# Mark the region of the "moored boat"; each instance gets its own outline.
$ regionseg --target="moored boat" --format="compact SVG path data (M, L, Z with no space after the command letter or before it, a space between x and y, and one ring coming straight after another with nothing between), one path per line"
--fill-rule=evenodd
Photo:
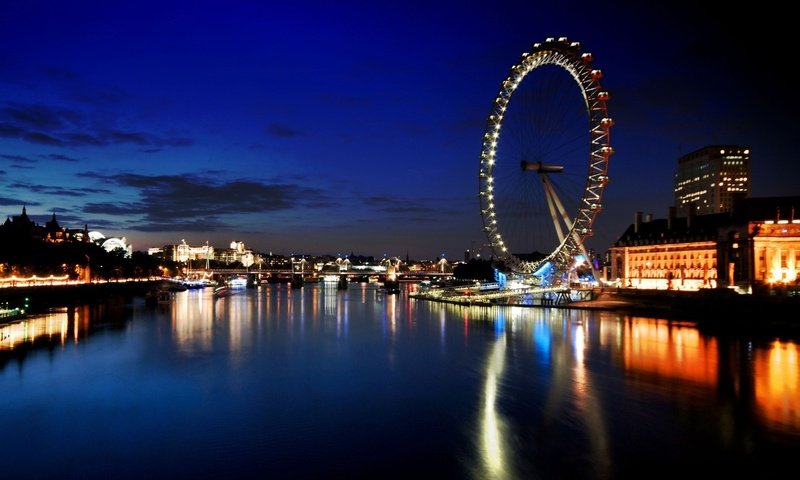
M247 277L241 276L235 276L227 281L227 286L231 288L243 288L247 286L248 282Z

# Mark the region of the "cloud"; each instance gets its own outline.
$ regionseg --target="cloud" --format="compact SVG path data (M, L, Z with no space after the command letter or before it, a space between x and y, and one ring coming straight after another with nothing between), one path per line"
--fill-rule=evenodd
M194 140L183 136L161 135L144 131L129 131L103 127L87 120L88 115L78 110L61 109L39 104L27 104L7 102L5 107L0 108L0 136L8 138L17 138L30 143L52 146L106 146L122 144L132 144L145 147L184 147L194 145ZM115 124L116 118L104 120L103 125Z
M0 137L12 138L16 138L21 136L25 133L24 129L10 123L6 122L0 122Z
M126 227L142 231L194 231L214 229L240 230L241 226L232 223L241 220L242 215L267 213L333 205L322 190L296 183L282 182L269 183L250 180L219 181L216 175L203 176L198 174L176 175L148 175L125 173L105 175L87 171L79 176L96 179L114 186L138 190L139 201L122 203L101 202L88 204L83 208L86 213L114 216L125 216L142 219L137 225Z
M66 133L62 136L68 144L78 146L103 146L104 142L100 139L93 135L85 133Z
M103 194L111 193L109 189L82 187L69 187L33 184L17 182L8 186L8 188L23 190L29 192L60 197L84 197L88 195Z
M17 163L36 163L37 161L24 156L18 155L14 155L5 154L0 155L0 159L1 158Z
M397 198L386 196L370 196L363 199L363 203L373 207L380 212L396 221L404 221L425 222L435 220L441 212L429 206L444 202L438 202L432 199L414 198L416 199Z
M53 146L63 146L64 142L52 136L39 132L25 132L20 138L29 142L39 144Z
M305 134L297 130L291 128L287 126L274 123L266 127L266 132L270 135L276 137L287 138L291 138L300 136L304 136Z
M172 231L181 232L206 232L218 230L231 230L231 226L212 218L213 219L196 219L189 221L170 222L161 224L153 223L139 225L135 225L131 228L134 230L149 232L168 232Z
M125 132L113 131L108 134L107 138L109 142L116 143L132 143L140 145L150 145L146 135L139 133L129 132Z
M78 162L79 160L75 158L69 157L65 155L59 154L50 154L45 157L52 160L64 161L69 162Z
M79 116L76 112L63 109L56 109L48 106L37 104L23 104L8 102L4 108L0 109L0 113L13 121L23 125L21 128L31 128L37 130L42 130L49 131L73 124L80 120Z
M99 214L113 216L118 216L137 215L142 213L143 205L134 203L104 202L98 203L89 203L84 206L83 211L86 213Z
M33 201L26 201L18 198L0 197L0 205L8 206L10 205L21 206L25 205L30 206L36 206L41 205L37 202ZM20 212L21 214L21 209Z

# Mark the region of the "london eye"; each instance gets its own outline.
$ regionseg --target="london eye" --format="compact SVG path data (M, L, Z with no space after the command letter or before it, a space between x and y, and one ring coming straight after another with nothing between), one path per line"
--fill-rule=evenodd
M561 37L534 44L530 51L523 53L518 63L512 66L491 106L480 154L479 185L480 210L486 235L494 256L508 272L538 275L550 266L550 271L565 272L587 257L583 241L591 235L596 216L602 209L603 191L608 182L608 161L613 152L610 142L610 130L614 123L606 111L609 94L601 86L602 71L592 66L592 54L582 51L580 44Z

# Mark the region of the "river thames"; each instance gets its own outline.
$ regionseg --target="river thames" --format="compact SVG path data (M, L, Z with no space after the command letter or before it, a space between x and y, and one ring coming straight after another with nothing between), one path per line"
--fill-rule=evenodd
M321 282L294 289L282 284L245 289L216 300L210 288L173 293L172 303L148 309L143 299L65 309L0 327L0 478L375 478L554 479L690 478L708 474L744 478L786 478L800 460L800 374L798 338L709 335L689 323L631 316L614 312L547 307L461 306L410 298L410 283L397 295L382 294L376 284L351 284L345 291Z

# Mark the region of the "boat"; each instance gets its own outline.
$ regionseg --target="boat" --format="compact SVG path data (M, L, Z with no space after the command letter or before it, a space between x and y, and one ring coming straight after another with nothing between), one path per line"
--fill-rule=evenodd
M247 277L241 276L236 276L228 280L227 285L231 288L245 288L248 283Z
M224 285L215 288L213 294L214 298L220 298L228 296L233 294L234 292L233 288L230 287L226 285Z
M215 285L215 283L208 279L203 278L199 279L185 280L182 284L189 289L201 289L205 288L209 286Z
M162 285L161 290L176 292L186 291L188 288L185 283L177 280L167 280Z
M19 319L26 318L25 309L19 308L7 308L0 308L0 323L11 322Z

